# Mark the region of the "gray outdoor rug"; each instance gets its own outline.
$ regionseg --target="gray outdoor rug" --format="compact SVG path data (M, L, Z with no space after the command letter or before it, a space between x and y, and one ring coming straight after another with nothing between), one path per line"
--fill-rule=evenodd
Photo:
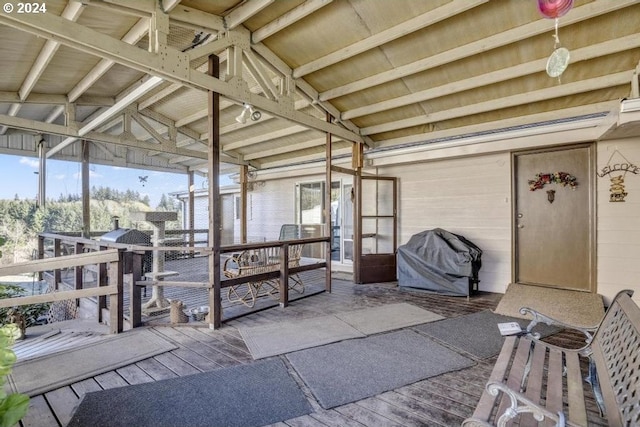
M443 319L443 317L435 313L423 309L408 303L397 303L336 314L335 316L347 323L366 335L370 335Z
M327 409L366 398L434 376L472 366L474 362L411 330L403 330L357 339L349 340L287 354L286 356L323 408Z
M303 393L288 372L282 361L273 359L198 374L89 393L84 396L67 427L98 426L102 427L213 426L240 427L262 426L309 414L312 409Z
M442 319L443 317L413 305L405 303L398 303L312 318L287 320L271 324L252 327L237 327L254 359L262 358L291 352L349 339L397 329Z
M32 396L40 394L98 375L177 348L174 344L170 343L152 332L145 330L136 330L122 333L105 339L101 341L84 345L45 356L16 363L8 380L11 390Z
M464 315L414 327L418 331L437 339L457 349L470 354L480 359L491 357L499 353L504 342L504 337L500 334L497 324L505 322L518 322L524 329L528 324L529 320L500 315L487 310L480 312ZM545 325L537 325L533 331L539 333L544 337L559 331L561 329Z
M334 316L324 316L251 327L238 327L239 331L254 359L258 359L271 356L290 352L352 338L363 337L362 333Z

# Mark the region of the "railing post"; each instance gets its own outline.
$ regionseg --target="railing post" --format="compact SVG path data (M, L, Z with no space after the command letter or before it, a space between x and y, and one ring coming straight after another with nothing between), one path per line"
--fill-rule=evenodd
M107 286L108 282L107 269L107 263L99 263L97 271L97 286ZM103 324L103 309L107 309L107 303L106 296L98 296L98 302L97 306L98 314L98 322ZM100 251L108 249L106 247L100 246L98 250Z
M114 262L109 263L108 274L108 279L109 285L115 284L117 287L117 294L109 294L109 300L110 320L109 318L110 333L118 333L123 331L123 319L124 315L123 308L123 252L119 251L119 260Z
M74 268L74 282L75 284L74 289L78 290L83 288L83 266L78 266ZM77 255L83 253L84 243L76 242L74 252ZM80 303L80 299L76 299L76 306L79 307Z
M289 276L289 243L284 243L280 248L279 264L280 266L279 289L280 299L279 303L280 307L287 307L289 302L288 288Z
M44 236L39 235L38 240L38 258L39 260L44 258L44 240L45 240ZM43 280L43 274L42 272L38 272L38 280L41 281Z
M141 316L141 307L142 303L141 296L141 287L136 284L142 277L142 272L143 254L133 252L131 253L132 261L132 268L130 288L130 320L132 328L138 327L142 325Z
M59 290L59 285L62 281L61 276L61 270L59 269L55 269L53 273L54 281L54 288L56 291ZM56 258L60 256L61 256L61 239L55 238L54 241L54 257Z

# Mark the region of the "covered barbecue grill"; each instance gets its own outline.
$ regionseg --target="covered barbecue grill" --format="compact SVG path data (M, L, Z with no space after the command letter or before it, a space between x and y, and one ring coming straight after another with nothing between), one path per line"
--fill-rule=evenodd
M104 234L100 237L100 241L105 242L144 246L151 246L151 239L150 235L135 229L123 228L119 228L116 221L115 224L115 229ZM152 271L152 251L146 251L143 260L142 273ZM124 272L131 272L131 267L125 258Z
M397 276L399 286L415 288L448 295L470 296L479 281L478 275L481 265L482 250L464 237L439 228L415 234L405 245L399 246L397 254Z

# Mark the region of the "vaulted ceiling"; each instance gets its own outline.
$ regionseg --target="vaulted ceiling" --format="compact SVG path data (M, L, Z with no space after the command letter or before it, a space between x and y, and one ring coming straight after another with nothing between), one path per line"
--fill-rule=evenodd
M614 111L623 98L637 97L640 53L640 3L636 0L575 0L572 9L557 21L559 41L554 38L556 22L541 15L534 0L82 0L49 0L32 3L7 2L0 23L0 153L35 155L35 144L44 139L48 158L79 160L81 139L90 141L91 162L179 171L206 172L208 133L208 90L221 94L220 127L221 159L232 172L239 163L262 169L325 159L326 132L333 134L333 156L350 154L354 142L364 143L369 151ZM547 60L557 46L570 50L569 68L557 79L546 73ZM208 56L214 53L220 59L219 78L208 75ZM237 122L247 103L260 113L260 119Z

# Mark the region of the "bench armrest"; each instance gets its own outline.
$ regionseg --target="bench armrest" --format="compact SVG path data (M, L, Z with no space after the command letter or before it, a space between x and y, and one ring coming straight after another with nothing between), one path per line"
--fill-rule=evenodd
M493 396L498 396L502 391L509 399L509 405L504 411L496 420L495 425L499 427L506 426L508 422L520 414L529 413L538 421L542 421L546 419L554 421L556 427L565 427L565 416L563 412L553 413L540 406L529 399L521 393L511 389L503 383L493 381L486 384L486 390ZM484 421L478 420L472 418L464 421L462 425L466 427L469 426L486 426L491 425Z
M550 326L560 326L564 328L576 330L584 334L586 344L590 344L593 338L593 335L598 328L598 326L588 327L583 327L570 324L561 321L548 316L533 309L528 307L523 307L519 310L522 315L530 314L533 317L526 329L527 334L536 339L540 338L539 334L535 333L531 333L532 329L539 323L544 323Z

